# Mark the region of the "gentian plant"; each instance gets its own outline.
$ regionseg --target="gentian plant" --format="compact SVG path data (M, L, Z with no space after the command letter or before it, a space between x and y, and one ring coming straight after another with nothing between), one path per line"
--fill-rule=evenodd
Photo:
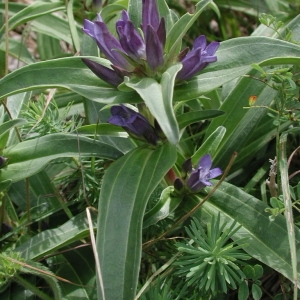
M256 11L256 1L235 0L235 19L228 15L229 2L208 0L175 2L163 0L88 1L33 1L31 5L6 1L0 7L0 24L0 143L0 299L19 299L21 295L35 295L40 299L141 300L158 299L216 299L236 297L240 300L267 298L283 298L297 300L300 277L298 269L300 234L298 227L300 195L298 154L300 110L299 99L300 32L296 0L283 5L281 0L265 1ZM23 28L34 31L15 40ZM263 13L258 21L260 11L276 13L276 18ZM36 45L29 52L25 45Z
M127 12L123 9L121 19L116 22L116 29L119 40L110 33L107 26L98 13L96 21L85 20L83 31L95 40L100 50L111 63L111 69L87 59L82 60L96 75L105 81L115 86L119 85L123 80L125 76L150 77L155 78L160 76L168 67L177 62L182 62L182 68L175 79L180 80L188 80L202 70L209 64L217 60L215 53L219 46L219 42L213 42L207 46L205 35L199 36L195 41L192 49L189 53L187 48L176 56L171 55L165 50L166 34L165 18L160 18L155 0L142 0L142 36L132 22Z

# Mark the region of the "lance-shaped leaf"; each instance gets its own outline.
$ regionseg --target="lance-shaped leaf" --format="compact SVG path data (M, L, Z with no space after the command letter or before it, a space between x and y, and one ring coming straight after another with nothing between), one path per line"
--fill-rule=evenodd
M82 61L82 57L74 57L70 58L66 58L50 60L29 65L19 69L7 75L0 80L0 99L10 95L32 90L54 87L60 87L69 89L89 99L107 104L114 103L119 103L128 102L126 103L140 102L141 100L136 93L132 92L123 93L100 79L90 71ZM110 62L104 59L92 57L85 57L107 67L110 67Z
M137 92L145 102L152 114L159 124L162 130L168 139L172 144L177 144L179 137L179 128L174 112L172 102L173 104L173 91L175 78L178 72L181 68L181 64L176 64L171 67L165 72L163 73L160 85L155 79L149 78L144 78L136 83L130 81L125 83L126 85L137 91Z
M219 187L204 205L202 209L197 210L194 216L198 218L201 222L210 222L213 215L216 217L220 212L222 222L226 222L228 227L235 221L242 227L234 234L233 239L237 241L242 238L247 238L246 247L242 248L251 256L272 268L291 280L293 280L293 274L291 262L290 250L288 246L289 241L285 218L281 215L276 216L275 221L270 221L269 216L271 215L264 211L267 206L263 202L244 192L239 188L224 182ZM190 211L201 199L192 198L185 202L187 211ZM300 231L296 226L295 230L296 242L299 246L300 240ZM300 258L300 249L298 246L297 255L298 265ZM298 270L298 279L300 274Z
M167 172L176 161L176 148L169 144L165 144L155 150L144 148L137 148L127 154L112 164L104 175L99 204L99 208L97 239L97 247L103 280L105 299L134 299L136 291L138 278L141 254L141 241L143 218L146 205L151 194ZM100 287L98 285L98 297L101 299Z
M8 180L17 181L23 179L32 175L43 169L51 160L62 157L69 157L92 156L107 158L114 160L122 156L121 152L113 147L95 140L80 136L69 134L54 134L31 140L25 141L4 150L2 155L8 159L7 165L0 170L0 181Z
M196 4L196 12L192 15L189 13L187 13L178 20L174 25L170 31L167 36L165 48L165 50L168 54L168 59L173 60L175 56L179 53L182 41L183 38L187 31L193 24L197 19L202 12L212 1L213 0L203 0Z
M32 259L32 260L40 258L56 250L71 244L75 242L85 238L89 236L88 219L87 221L86 213L82 212L72 218L68 221L57 228L53 229L46 230L34 236L17 247L16 251L20 253L21 257L25 259ZM92 215L93 226L96 226L94 215Z
M9 25L9 30L11 30L20 25L43 15L49 14L56 11L62 10L66 7L62 1L51 3L49 3L41 1L37 1L26 7L17 13L12 16L9 20L8 27ZM0 36L1 38L4 33L5 29L5 23L0 30Z

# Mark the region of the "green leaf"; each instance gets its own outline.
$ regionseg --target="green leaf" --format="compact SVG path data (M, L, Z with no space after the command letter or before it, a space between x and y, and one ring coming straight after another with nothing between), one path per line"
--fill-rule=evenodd
M250 265L246 265L243 270L244 274L245 274L247 279L253 279L255 275L255 271L253 267Z
M31 64L35 62L35 61L23 42L15 39L9 39L9 55L10 55L25 63L26 64ZM2 42L0 42L0 50L4 52L6 51L6 46L4 41Z
M206 7L213 1L211 0L203 0L196 4L196 12L192 15L189 13L187 13L178 20L172 27L169 33L166 38L165 52L167 53L169 60L173 60L180 50L182 40L187 31L193 24Z
M14 120L10 120L0 125L0 138L1 140L2 136L14 127L20 125L21 125L27 122L25 119L12 119Z
M262 291L260 287L254 283L253 282L251 290L253 298L255 299L253 300L259 300L262 296Z
M32 140L28 140L11 147L4 149L3 156L9 160L6 166L0 170L0 181L10 180L17 181L28 177L43 169L48 163L50 161L56 158L65 157L93 156L106 158L114 160L123 155L122 153L113 147L95 140L80 136L69 134L53 134Z
M217 216L220 212L222 221L227 223L227 227L236 221L242 227L233 235L233 239L238 243L239 239L247 237L247 241L246 246L242 248L251 256L277 271L289 279L293 281L293 276L290 253L288 245L288 235L285 218L279 214L272 223L269 219L269 214L265 212L266 205L261 201L250 195L244 192L239 188L227 183L223 182L219 188L214 193L204 205L202 209L197 211L194 216L204 222L210 222L212 216ZM185 201L188 211L198 203L197 201ZM300 244L300 230L295 227L296 242ZM300 250L298 247L297 254L298 264L300 260ZM206 188L209 190L212 188Z
M244 281L239 285L238 294L238 300L247 300L249 296L249 292L248 287L245 281Z
M194 123L198 122L202 120L206 120L220 116L224 114L224 112L217 110L204 110L202 111L193 111L185 113L182 114L177 117L178 124L180 129L183 129L188 126Z
M36 1L31 4L32 5L27 6L23 9L17 13L12 16L9 20L9 31L22 24L39 17L43 15L49 14L56 11L63 10L65 9L64 3L60 1L51 3L40 1ZM3 26L0 30L0 38L1 38L5 31L5 25L3 25Z
M155 79L149 78L142 78L139 82L135 83L130 81L126 82L127 86L135 90L141 97L144 100L150 111L159 124L162 130L168 139L172 144L177 144L179 137L179 129L175 114L174 113L172 102L173 100L173 89L176 75L183 65L180 64L175 64L163 73L160 85Z
M35 260L44 256L65 246L85 238L89 236L89 231L88 224L85 212L82 212L71 219L62 225L57 228L53 229L46 230L36 235L19 246L14 250L20 253L21 257L27 260ZM95 222L93 226L96 226Z
M221 143L224 136L226 132L226 128L222 126L218 126L215 131L211 133L211 134L194 154L192 157L192 162L194 165L198 163L201 157L205 155L205 154L209 154L214 158L216 151L217 153L218 148Z
M165 19L166 31L167 35L172 28L174 24L174 16L175 15L172 10L170 10L165 0L157 0L156 2L160 17L162 17Z
M144 215L143 224L143 228L147 228L151 225L155 224L161 220L167 218L178 206L181 202L182 200L182 196L180 197L176 196L172 194L174 191L174 186L170 186L163 190L163 191L159 200L154 207L150 210Z
M228 40L220 43L220 46L216 53L217 58L217 62L210 64L202 71L200 75L194 77L187 82L184 82L177 85L174 94L174 101L183 101L196 98L211 91L227 82L228 82L245 74L250 71L252 63L257 63L261 66L276 64L299 64L300 50L300 46L287 42L266 37L241 37ZM286 57L281 57L283 52ZM270 59L270 57L275 57L274 59Z
M111 136L127 138L129 136L127 132L123 129L117 126L109 124L94 124L90 125L86 125L81 127L77 129L78 134L83 134L93 136L97 135L106 136Z
M89 247L84 247L77 249L71 248L63 254L58 257L56 255L56 264L58 268L56 275L66 279L76 284L76 285L71 284L64 282L60 282L61 290L63 295L63 299L73 299L75 298L80 299L97 300L96 285L96 277L94 264L94 257L93 253Z
M97 240L97 247L103 280L105 299L133 299L136 292L139 270L141 254L141 236L144 211L149 197L166 173L176 161L176 148L169 144L165 144L155 150L144 148L138 148L128 153L112 164L104 175L99 204L99 208ZM100 287L98 285L98 297L101 299Z
M0 182L0 192L3 192L9 188L12 182L11 180L8 180Z
M253 280L258 280L263 274L263 267L260 265L257 264L253 266L255 274L253 278Z
M60 87L69 89L89 99L107 104L114 103L121 103L125 102L129 103L142 101L134 92L125 93L118 90L100 79L89 70L82 61L80 57L73 57L71 58L66 58L50 60L29 65L19 69L9 74L0 80L0 98L4 98L10 95L26 91L54 87ZM108 60L92 57L87 57L106 66L110 64Z
M133 23L136 29L139 28L142 23L142 1L138 0L129 0L128 7L128 12L130 19Z
M207 137L213 133L220 125L226 127L226 132L219 147L215 155L214 163L221 168L225 168L229 161L232 154L235 152L239 153L247 144L247 142L253 130L261 120L261 119L267 112L266 108L260 108L261 105L268 106L273 100L276 93L272 88L262 83L257 85L257 81L251 78L243 77L239 81L236 86L226 98L220 108L220 109L226 113L218 118L213 119L207 129L206 135ZM251 95L257 95L256 107L246 109L245 107L249 107L248 100ZM256 70L252 70L248 75L256 77L258 73ZM252 155L253 151L247 154Z
M67 19L53 14L48 14L40 17L31 21L30 25L32 30L58 39L60 41L64 41L70 44L72 44L72 39L71 37L69 24ZM78 36L81 37L83 36L82 27L76 24L72 24L76 26Z
M73 47L74 47L76 52L78 52L80 49L80 41L79 36L77 32L76 23L74 18L73 3L74 3L73 0L69 0L67 3L67 14L70 31L73 43Z
M59 300L62 298L60 286L59 287L58 281L54 274L46 267L40 263L32 261L25 261L26 265L33 267L31 268L26 266L22 266L20 272L25 274L29 274L37 276L42 277L52 290L54 300ZM20 283L20 278L18 275L18 280L15 280L20 284L21 284L25 281L27 281L27 279L23 279ZM35 290L38 287L34 287Z

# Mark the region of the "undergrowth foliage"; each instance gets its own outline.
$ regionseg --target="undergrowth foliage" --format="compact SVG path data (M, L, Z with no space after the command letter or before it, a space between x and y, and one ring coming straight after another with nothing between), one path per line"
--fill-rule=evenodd
M217 299L298 299L299 278L300 154L299 122L300 118L300 54L299 4L294 0L282 1L237 0L232 7L230 1L196 0L183 1L157 0L56 1L12 2L0 0L0 299L20 299L24 296L34 299L148 300Z
M224 230L226 224L220 224L220 216L219 214L216 221L213 216L212 222L207 224L207 233L198 220L194 219L191 224L190 228L186 228L187 234L191 239L187 244L177 243L176 246L179 251L183 253L175 264L180 267L177 274L182 276L184 275L188 285L210 295L210 294L227 293L229 288L236 289L237 287L245 277L244 273L240 270L241 261L251 258L245 253L239 250L245 246L247 238L238 241L240 246L235 245L234 242L230 242L230 237L239 229L235 222L228 228Z

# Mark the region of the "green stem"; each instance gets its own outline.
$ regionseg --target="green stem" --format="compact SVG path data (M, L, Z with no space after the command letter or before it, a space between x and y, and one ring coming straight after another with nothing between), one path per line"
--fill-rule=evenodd
M20 276L16 274L15 276L14 274L13 280L27 289L31 291L37 296L41 298L43 300L53 300L53 298L47 295L41 291L35 286Z
M282 191L283 198L285 207L285 216L286 220L291 257L292 268L294 281L294 300L298 299L297 295L298 289L298 283L297 260L296 247L295 230L293 217L292 204L290 193L288 173L288 168L286 156L286 145L288 132L284 132L279 141L279 149L278 147L279 153L278 160L280 172Z

